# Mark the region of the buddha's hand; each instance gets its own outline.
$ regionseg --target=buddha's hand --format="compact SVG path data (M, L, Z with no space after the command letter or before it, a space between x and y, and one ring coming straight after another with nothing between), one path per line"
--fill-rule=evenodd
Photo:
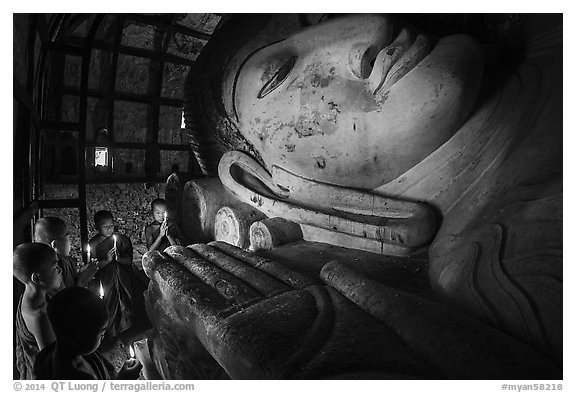
M151 280L147 295L148 312L180 368L193 363L190 359L200 357L204 348L233 379L312 378L335 376L377 377L394 376L429 376L430 367L416 358L396 336L333 289L317 280L298 273L275 261L266 259L221 242L207 244L195 244L186 248L178 246L169 247L164 253L148 252L143 259L144 270ZM199 366L197 361L188 373L193 374Z

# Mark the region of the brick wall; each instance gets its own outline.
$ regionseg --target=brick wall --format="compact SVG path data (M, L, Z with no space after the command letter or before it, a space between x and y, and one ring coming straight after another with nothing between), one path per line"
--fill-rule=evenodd
M152 220L150 205L152 200L159 197L164 199L165 193L165 184L135 183L118 183L114 184L87 184L86 189L86 199L88 223L89 239L98 232L94 229L93 216L97 210L109 210L114 216L117 230L130 238L135 248L134 258L137 265L142 253L146 250L143 230L145 225ZM71 256L80 257L80 226L78 209L44 209L43 216L53 215L61 218L69 225L72 249ZM77 198L77 187L73 185L52 184L44 186L44 199Z

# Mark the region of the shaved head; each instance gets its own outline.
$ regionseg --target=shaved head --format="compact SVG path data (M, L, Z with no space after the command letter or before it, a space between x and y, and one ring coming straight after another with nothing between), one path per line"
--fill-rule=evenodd
M50 245L52 241L60 239L66 236L67 230L67 226L65 222L59 218L50 216L41 218L36 222L35 227L34 233L35 241L41 243L45 244Z
M81 287L70 287L62 290L53 297L48 304L47 312L52 326L58 340L74 339L76 344L82 346L90 346L90 342L94 340L99 331L107 324L108 318L108 313L105 302L87 288Z
M48 245L40 243L25 243L16 247L13 254L13 275L20 281L25 284L30 280L32 274L49 268L53 265L57 258L55 251Z

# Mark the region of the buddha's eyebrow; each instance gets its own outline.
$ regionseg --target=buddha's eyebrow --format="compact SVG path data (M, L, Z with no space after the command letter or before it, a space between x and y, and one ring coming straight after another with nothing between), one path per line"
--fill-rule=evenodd
M238 69L235 75L232 91L232 107L236 122L238 122L239 118L237 113L235 101L236 91L237 82L240 74L244 66L250 58L260 51L268 47L284 41L285 39L272 42L254 50L243 60Z

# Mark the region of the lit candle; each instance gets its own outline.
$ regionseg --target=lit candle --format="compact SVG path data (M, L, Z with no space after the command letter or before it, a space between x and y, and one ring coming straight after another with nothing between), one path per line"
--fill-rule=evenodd
M164 222L166 222L167 218L167 211L164 211Z
M117 239L115 233L113 236L114 248L116 248L117 244Z
M89 243L87 246L87 263L90 263L91 257L91 249Z
M104 290L102 284L102 283L100 280L99 291L99 296L102 300L104 297Z
M130 359L135 359L135 354L134 349L132 345L129 346Z

